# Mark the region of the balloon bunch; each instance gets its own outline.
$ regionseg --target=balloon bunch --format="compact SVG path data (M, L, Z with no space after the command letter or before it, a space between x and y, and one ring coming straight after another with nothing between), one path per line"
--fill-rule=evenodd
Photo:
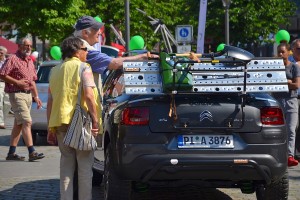
M58 60L60 60L62 56L62 54L61 50L59 46L55 46L51 47L50 51L50 55L51 55L53 59Z

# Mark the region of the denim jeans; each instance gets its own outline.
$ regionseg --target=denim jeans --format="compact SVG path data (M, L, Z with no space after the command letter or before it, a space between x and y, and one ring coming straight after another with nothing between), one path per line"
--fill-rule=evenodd
M298 101L296 97L292 98L287 98L277 99L279 102L283 110L284 116L286 121L288 137L288 155L290 156L294 156L295 150L296 129L297 128L298 120Z

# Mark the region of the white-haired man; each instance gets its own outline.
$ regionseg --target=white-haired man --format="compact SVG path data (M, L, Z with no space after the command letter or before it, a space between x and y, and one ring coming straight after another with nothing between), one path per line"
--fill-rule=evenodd
M74 36L81 38L84 42L88 50L87 61L91 66L94 73L103 74L107 69L110 70L122 68L123 62L127 60L143 60L148 59L148 54L146 53L133 56L125 57L121 57L113 58L95 49L93 45L99 42L99 35L101 35L101 31L100 29L104 24L95 20L92 16L84 16L79 18L75 26ZM158 55L151 55L151 58L158 58Z
M31 53L32 45L32 41L27 38L23 38L18 41L18 49L16 53L8 58L0 70L0 78L5 81L5 90L9 95L10 103L11 103L15 118L13 128L11 134L9 151L7 155L6 160L24 161L25 157L16 154L16 148L22 133L23 138L28 149L29 155L29 161L33 161L35 160L44 158L44 154L36 151L33 145L31 130L31 118L30 111L32 103L32 97L37 103L39 109L42 105L42 101L38 97L38 93L35 82L37 76L34 64L30 57Z

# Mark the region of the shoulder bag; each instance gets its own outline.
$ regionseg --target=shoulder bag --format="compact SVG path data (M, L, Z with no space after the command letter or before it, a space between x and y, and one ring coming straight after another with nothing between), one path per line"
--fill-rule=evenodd
M92 121L89 113L84 110L81 106L80 104L81 100L81 91L83 87L83 85L82 80L81 82L78 91L78 96L76 105L74 113L66 134L64 138L63 143L68 146L78 150L85 150L87 151L92 150L96 150L97 148L97 143L94 137L91 132L92 126ZM80 72L79 70L80 80L81 80L84 67L85 63L82 63L80 67Z

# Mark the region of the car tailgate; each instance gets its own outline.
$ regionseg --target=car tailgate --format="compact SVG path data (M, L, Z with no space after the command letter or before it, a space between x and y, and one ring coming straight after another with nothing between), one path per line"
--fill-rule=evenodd
M149 125L152 132L173 132L177 130L190 129L194 132L208 131L208 129L222 132L229 129L235 129L236 132L258 132L261 130L260 113L260 109L253 106L247 105L242 109L240 98L223 96L201 97L189 96L191 97L180 98L176 98L173 104L173 115L171 118L169 115L172 104L169 102L162 103L162 102L151 107L150 112L150 116L151 120Z

